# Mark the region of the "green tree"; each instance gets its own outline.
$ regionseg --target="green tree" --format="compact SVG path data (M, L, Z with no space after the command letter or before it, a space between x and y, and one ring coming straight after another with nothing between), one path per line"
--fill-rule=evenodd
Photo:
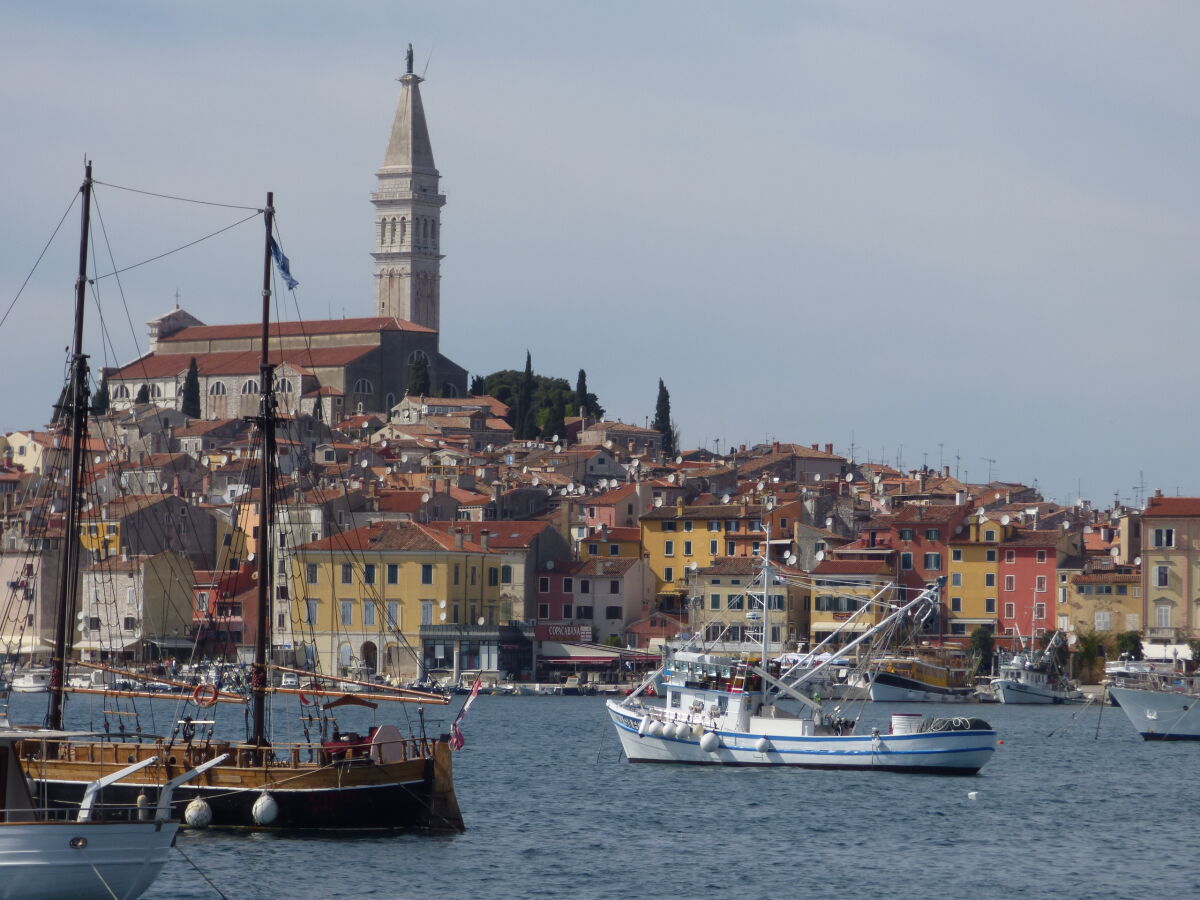
M150 399L149 386L146 384L142 384L135 395L134 404L148 404Z
M536 437L538 433L534 399L535 381L532 368L530 353L527 349L525 368L517 388L516 400L512 410L513 438L519 440L530 440Z
M1075 647L1074 657L1075 665L1075 676L1085 683L1095 683L1094 670L1100 658L1105 656L1106 644L1104 636L1096 631L1092 630L1078 636Z
M548 439L560 439L565 440L565 402L562 393L556 393L551 400L546 412L545 420L542 426L542 434Z
M180 411L185 415L191 418L201 418L200 391L197 362L196 358L192 357L182 386Z
M662 435L662 451L665 456L671 456L675 454L675 429L671 419L670 400L669 393L661 377L658 383L658 392L655 416L651 426Z
M485 379L480 375L476 375L471 378L469 390L469 394L473 396L480 396L486 393Z
M976 671L982 674L991 674L995 652L994 636L992 629L980 626L973 631L970 638L970 646L972 653L978 660Z
M424 396L430 394L430 376L427 356L420 352L409 366L406 393L410 395Z
M106 376L102 376L98 389L94 397L92 408L92 414L96 416L103 416L109 411L110 401L110 394Z
M1144 653L1140 633L1136 631L1126 631L1117 634L1115 640L1115 650L1118 656L1123 656L1133 660L1140 660L1144 658Z
M580 369L578 374L573 401L576 414L580 416L598 420L602 418L605 410L599 405L596 395L588 390L585 370Z

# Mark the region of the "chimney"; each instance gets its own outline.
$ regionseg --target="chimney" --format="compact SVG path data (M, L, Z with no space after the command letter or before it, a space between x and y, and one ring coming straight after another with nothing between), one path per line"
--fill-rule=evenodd
M773 452L778 453L781 449L779 441L773 441Z
M486 528L481 532L480 541L481 545L484 551L488 551L489 547L490 533Z
M942 476L945 478L950 478L950 466L948 465L943 466Z
M745 453L746 451L746 446L744 443L739 445L739 453Z
M955 494L955 505L960 506L964 505L966 496L964 491L957 491Z
M819 450L819 446L818 443L813 443L811 444L811 448L814 452L815 451Z
M833 443L826 443L825 448L825 453L832 455L833 453Z
M682 496L677 498L676 507L676 513L677 517L682 517L684 513L685 507L685 502Z
M454 531L455 548L459 550L463 549L464 545L464 534L462 528L456 528Z

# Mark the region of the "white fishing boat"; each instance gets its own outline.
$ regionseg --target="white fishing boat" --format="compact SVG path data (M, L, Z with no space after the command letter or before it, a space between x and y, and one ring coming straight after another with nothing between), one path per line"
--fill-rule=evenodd
M1143 673L1138 678L1107 684L1107 691L1128 718L1138 733L1146 740L1161 741L1200 740L1200 676L1173 671L1171 664L1165 664Z
M51 674L49 669L26 669L15 674L11 683L11 691L19 693L44 693L49 691Z
M1056 632L1044 648L1038 652L1024 652L1016 654L1000 665L1000 675L991 682L992 690L1002 704L1057 704L1083 702L1085 698L1078 685L1070 679L1056 662L1054 650L1062 641L1061 632Z
M778 677L752 660L680 649L660 670L662 703L646 704L638 691L623 700L609 700L606 707L629 762L664 762L736 766L787 766L835 769L863 769L950 774L975 774L995 754L997 735L987 722L973 717L928 718L910 714L893 715L891 730L858 731L856 721L843 715L840 706L828 711L801 688L833 660L807 669L797 678L784 671ZM906 617L923 615L938 600L940 580L846 646L845 653ZM786 697L800 702L801 710L794 714L776 702ZM772 583L769 563L764 563L764 584Z

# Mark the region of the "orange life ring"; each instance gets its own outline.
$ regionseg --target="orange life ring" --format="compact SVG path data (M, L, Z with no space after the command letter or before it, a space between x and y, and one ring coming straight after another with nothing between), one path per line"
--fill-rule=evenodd
M219 696L219 692L215 685L204 683L196 686L193 691L191 698L193 703L202 708L208 708L215 705Z

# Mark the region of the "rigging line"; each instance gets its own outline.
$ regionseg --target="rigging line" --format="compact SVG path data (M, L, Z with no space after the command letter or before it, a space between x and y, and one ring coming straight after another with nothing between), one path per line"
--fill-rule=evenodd
M39 254L36 261L4 313L3 317L0 317L0 328L4 324L39 266L46 253L73 207L80 194L77 188L70 203Z
M257 212L253 214L224 227L218 230L177 247L137 263L132 264L121 269L98 276L89 280L93 283L151 263L188 248L219 235L257 217Z
M195 863L182 848L177 841L173 841L172 845L204 880L222 900L230 900Z
M93 185L101 185L119 190L165 199L202 205L244 210L254 210L256 215L261 214L264 210L258 207L215 202L164 194L100 181L93 179Z

